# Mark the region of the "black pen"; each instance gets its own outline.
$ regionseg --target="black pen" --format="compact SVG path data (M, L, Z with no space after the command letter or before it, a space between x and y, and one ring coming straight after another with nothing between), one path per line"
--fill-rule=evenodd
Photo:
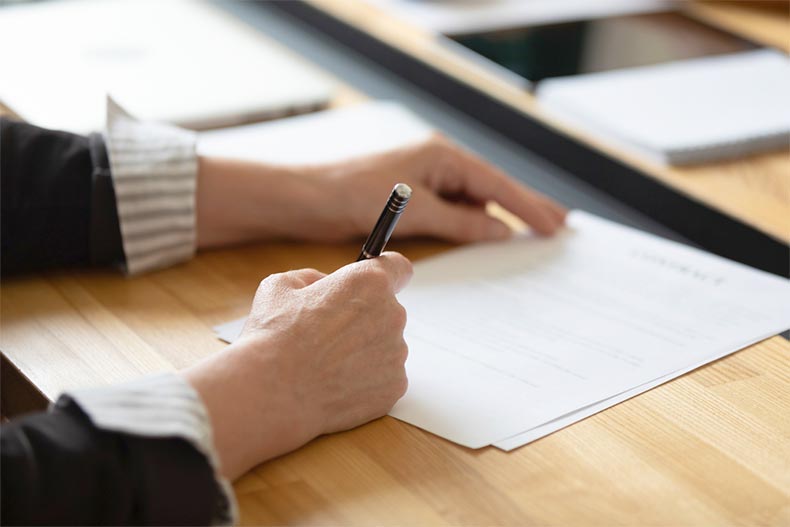
M394 229L401 214L405 208L411 196L412 190L408 185L401 183L397 183L394 187L385 206L374 227L366 241L357 260L360 261L377 257L382 253Z

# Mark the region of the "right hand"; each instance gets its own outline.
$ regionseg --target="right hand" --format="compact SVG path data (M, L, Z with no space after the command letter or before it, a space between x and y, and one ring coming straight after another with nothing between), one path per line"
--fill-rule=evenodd
M407 284L412 274L411 263L400 254L389 252L378 258L348 265L329 275L308 269L272 275L261 282L245 327L239 339L231 346L184 372L185 377L196 389L208 409L223 474L232 480L258 463L297 448L319 435L349 429L385 415L406 390L407 382L404 365L408 352L402 333L406 322L406 312L394 295Z

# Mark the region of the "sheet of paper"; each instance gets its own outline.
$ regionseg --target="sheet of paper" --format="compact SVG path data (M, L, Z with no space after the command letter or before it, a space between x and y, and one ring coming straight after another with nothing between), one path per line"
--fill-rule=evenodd
M480 0L446 1L384 0L367 0L425 29L445 34L457 34L481 32L531 25L563 22L637 13L652 12L670 9L670 3L662 0L597 0L593 2L586 0Z
M406 368L411 382L408 393L393 409L390 415L472 449L492 444L509 451L707 363L790 327L790 281L693 249L576 210L569 216L567 232L551 239L524 237L506 242L468 246L416 264L413 282L398 296L410 314L405 336L411 349ZM223 339L233 341L244 323L242 319L215 328Z
M359 156L378 153L426 140L433 132L432 128L402 105L389 102L370 102L334 110L262 123L203 132L199 134L197 147L200 154L238 158L278 164L316 164L333 162Z
M506 451L515 449L550 434L604 410L689 372L703 365L728 355L730 352L724 352L697 363L644 384L605 400L587 406L514 436L492 443L496 447ZM755 339L756 343L762 339Z
M247 317L245 317L212 327L218 338L226 342L231 343L237 339L241 332Z
M790 285L787 280L576 211L569 218L569 231L554 239L527 239L463 248L417 264L413 281L399 298L410 314L406 337L411 349L407 369L410 380L409 392L394 408L391 415L471 448L502 441L545 424L592 405L608 406L649 388L651 382L671 377L790 327ZM530 434L533 439L583 417L582 412ZM518 431L510 435L498 435L507 429Z

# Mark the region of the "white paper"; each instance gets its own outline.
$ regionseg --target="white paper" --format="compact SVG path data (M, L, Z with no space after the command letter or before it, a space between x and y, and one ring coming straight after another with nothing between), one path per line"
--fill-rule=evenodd
M390 12L423 28L445 34L458 34L480 32L531 25L590 19L627 14L659 11L668 9L669 3L661 0L477 0L451 1L387 0L367 0Z
M476 447L493 443L506 449L541 436L645 390L654 385L790 327L790 285L787 280L576 211L569 217L569 231L553 239L527 239L463 248L415 265L415 279L399 297L410 315L405 337L410 346L408 392L390 414L462 445ZM520 439L504 440L531 430ZM500 436L507 429L519 432Z
M198 135L198 152L202 155L209 155L266 162L276 164L294 164L299 165L329 163L363 155L379 153L426 140L433 132L431 128L410 111L399 104L387 102L368 102L344 108L262 123L203 132Z
M226 323L215 326L213 328L218 338L226 342L231 343L235 341L239 336L246 320L246 316Z
M679 61L671 63L545 80L538 84L537 95L542 107L559 119L658 161L676 164L694 163L746 155L757 151L787 147L790 130L790 113L787 102L790 91L790 58L775 50L758 50Z
M529 443L559 430L608 408L685 374L706 364L729 355L732 352L726 351L714 355L664 376L599 402L588 405L570 413L519 434L493 443L498 448L509 451ZM763 339L762 335L741 347L746 347Z
M505 242L464 247L416 264L414 280L398 297L410 313L405 335L411 349L406 369L410 380L409 392L392 410L391 415L472 449L491 444L508 450L530 442L700 366L790 327L790 281L575 210L568 218L568 231L554 238L520 238ZM224 340L233 341L241 330L243 319L214 328Z

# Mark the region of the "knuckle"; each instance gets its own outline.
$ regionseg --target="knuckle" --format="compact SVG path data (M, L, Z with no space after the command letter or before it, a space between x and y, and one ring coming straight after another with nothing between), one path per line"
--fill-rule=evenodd
M487 231L487 225L482 221L470 221L467 227L467 232L468 238L473 240L484 239Z
M326 276L324 273L312 268L305 268L289 273L290 284L300 288L317 281Z
M414 274L414 269L412 261L407 258L404 255L404 262L408 275L411 276Z
M411 261L406 257L402 254L397 252L392 252L387 256L395 261L396 265L400 266L409 274L413 273L413 265Z
M466 221L458 222L456 232L457 239L460 241L472 241L484 238L484 226L481 222L473 221L467 219Z
M373 265L363 274L365 282L375 287L377 291L386 287L390 281L389 275L385 269L379 265Z
M448 150L450 146L449 140L442 134L438 132L434 132L425 142L425 148L429 151L434 154Z
M306 268L302 271L306 274L313 277L323 277L325 273L323 273L318 270L314 268Z
M406 308L399 303L395 302L395 305L393 311L393 323L394 327L399 329L402 332L405 327L406 327L408 316Z
M407 343L403 339L401 345L399 348L399 355L398 359L400 364L405 364L408 358L409 352L409 348Z
M401 398L405 395L408 390L409 382L404 368L401 375L398 380L396 387L396 397L395 402Z
M259 284L258 289L265 289L272 286L280 281L282 277L282 273L275 273L267 276L262 279Z
M302 281L301 276L299 271L295 271L291 270L286 272L281 273L277 273L275 283L280 287L290 288L301 285Z

